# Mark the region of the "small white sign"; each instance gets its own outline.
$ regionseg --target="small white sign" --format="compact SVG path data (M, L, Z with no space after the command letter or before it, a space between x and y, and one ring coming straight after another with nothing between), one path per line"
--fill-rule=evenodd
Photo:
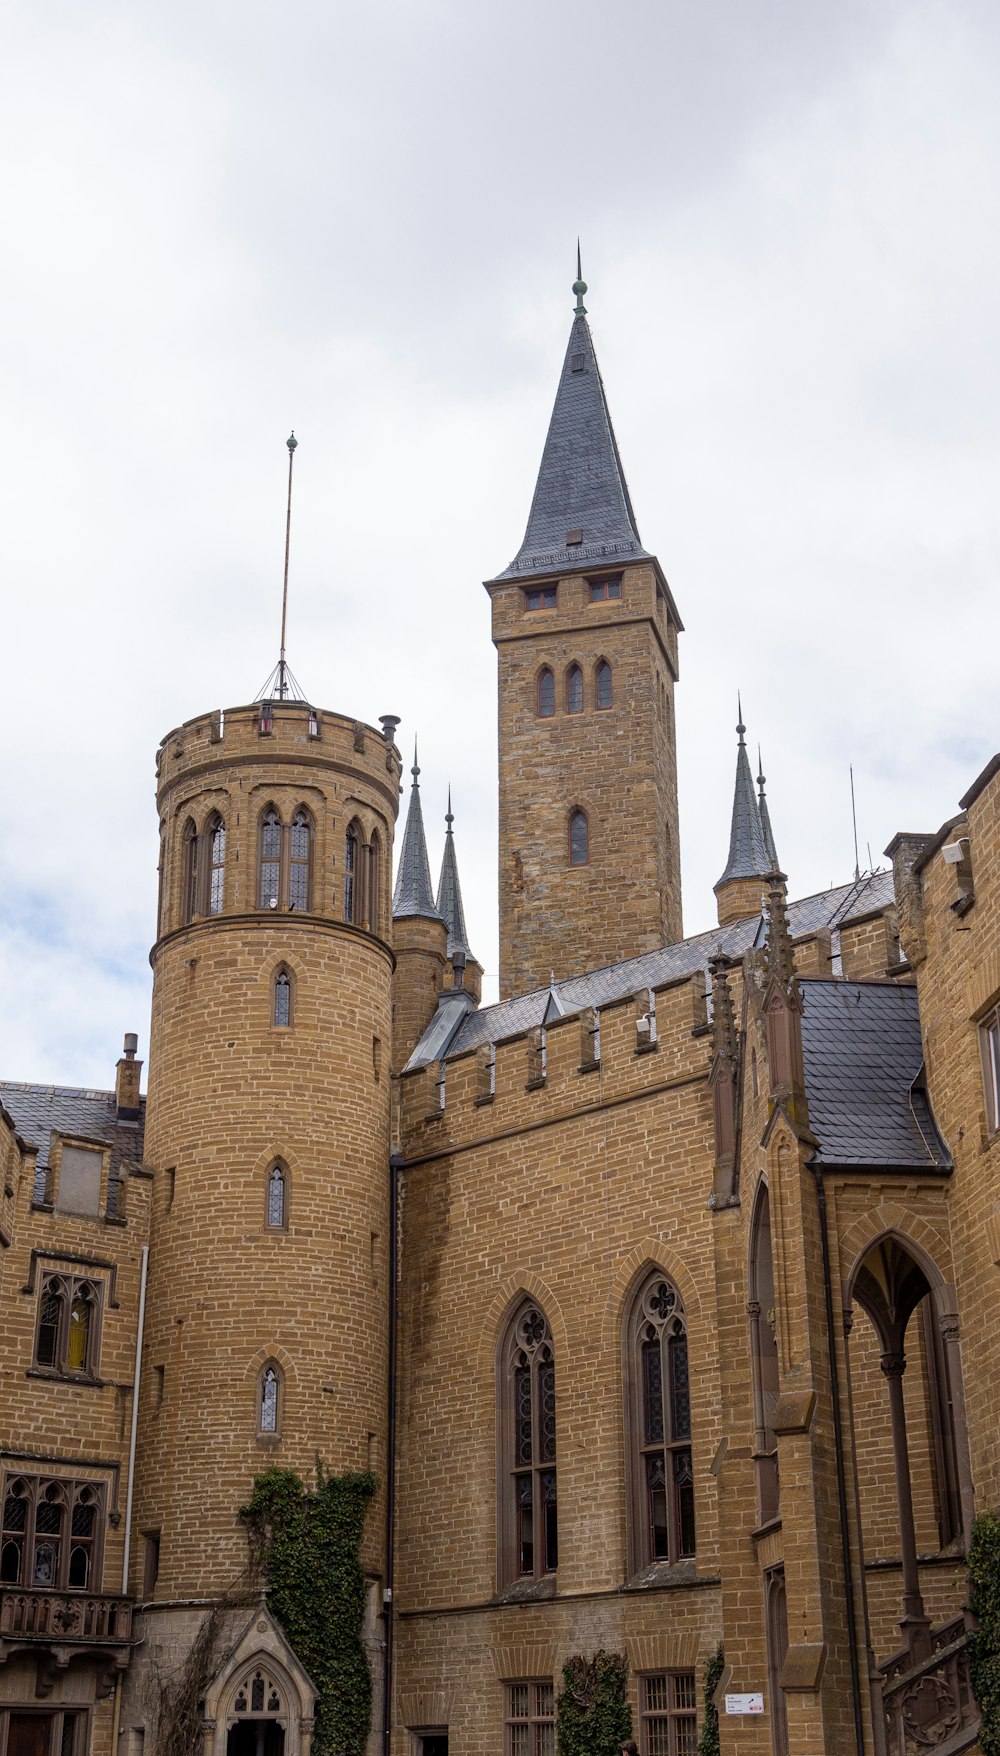
M727 1715L743 1715L762 1714L764 1710L763 1692L752 1692L750 1693L727 1693L724 1698L725 1702L725 1711Z

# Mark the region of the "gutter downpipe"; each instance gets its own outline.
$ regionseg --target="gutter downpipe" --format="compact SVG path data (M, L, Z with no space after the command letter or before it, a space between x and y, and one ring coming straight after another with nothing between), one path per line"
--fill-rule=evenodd
M814 1160L809 1164L815 1180L819 1214L833 1414L833 1423L838 1499L838 1509L845 1588L854 1729L857 1756L864 1756L864 1735L861 1682L858 1658L857 1623L854 1596L854 1580L851 1555L840 1396L839 1370L837 1358L826 1194L822 1167Z
M398 1273L398 1177L405 1161L401 1154L391 1153L389 1159L390 1189L389 1268L389 1338L387 1402L386 1517L386 1563L383 1607L385 1618L385 1644L383 1694L383 1745L385 1756L390 1756L392 1721L394 1607L393 1603L396 1455L397 1345L398 1317L397 1277Z
M141 1252L140 1286L129 1447L121 1592L123 1596L127 1595L131 1545L131 1533L139 1399L141 1376L149 1254L149 1245L143 1245ZM120 1722L123 1679L120 1672L116 1680L111 1746L112 1756L117 1756Z

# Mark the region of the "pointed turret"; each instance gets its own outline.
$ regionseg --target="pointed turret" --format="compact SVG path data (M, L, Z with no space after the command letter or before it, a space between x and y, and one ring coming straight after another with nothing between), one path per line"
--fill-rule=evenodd
M579 277L578 257L577 302L524 539L516 557L498 578L509 579L631 561L648 557L640 539L582 298L587 286Z
M419 767L415 742L411 792L393 898L393 920L414 917L441 921L443 917L434 900L419 791Z
M737 764L728 862L724 871L714 888L717 899L719 925L725 925L759 911L762 881L772 871L772 861L763 830L745 743L745 732L740 701L739 706Z
M469 947L455 848L453 829L454 816L451 806L451 790L449 785L445 842L436 900L436 906L447 927L447 956L453 967L455 986L468 989L477 1004L481 996L482 968Z
M778 870L779 864L765 793L765 777L762 770L762 761L760 749L758 745L758 774L757 779L759 820L765 847L772 870Z
M393 987L393 1071L401 1070L433 1015L447 978L447 926L434 901L426 844L419 787L419 768L415 743L411 792L393 899L393 936L396 964Z

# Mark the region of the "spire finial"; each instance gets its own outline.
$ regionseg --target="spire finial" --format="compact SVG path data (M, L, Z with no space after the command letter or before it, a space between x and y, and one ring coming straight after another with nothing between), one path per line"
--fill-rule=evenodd
M415 735L414 744L414 761L411 770L414 786L418 786L418 779L420 771L418 760L418 747L417 738Z
M763 798L765 782L765 777L762 770L762 760L760 743L758 745L758 768L757 783L759 792Z
M450 782L448 788L448 805L445 818L446 824L446 834L452 835L452 826L454 819L452 811L451 792Z
M741 701L741 695L738 691L738 723L736 728L738 735L740 745L743 745L746 727L743 721Z
M580 241L578 237L577 252L577 278L573 285L572 290L576 297L575 315L578 317L586 314L586 308L583 303L583 297L588 289L587 284L582 277L582 269Z
M293 431L286 442L289 456L289 465L286 522L286 537L284 562L282 609L280 647L277 681L277 695L279 699L285 699L289 693L288 670L286 660L286 630L290 540L290 527L294 452L298 444Z

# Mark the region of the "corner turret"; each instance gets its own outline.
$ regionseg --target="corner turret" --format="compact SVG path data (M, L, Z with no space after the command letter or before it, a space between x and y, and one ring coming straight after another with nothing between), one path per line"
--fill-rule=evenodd
M431 882L419 787L419 767L415 742L411 792L393 898L393 937L397 963L393 985L393 1060L395 1072L403 1067L433 1014L446 979L448 927L435 902Z
M728 860L723 873L714 887L717 900L719 926L726 926L740 919L759 912L764 883L777 864L768 818L766 833L763 826L745 744L745 728L740 701L738 705L738 752Z

